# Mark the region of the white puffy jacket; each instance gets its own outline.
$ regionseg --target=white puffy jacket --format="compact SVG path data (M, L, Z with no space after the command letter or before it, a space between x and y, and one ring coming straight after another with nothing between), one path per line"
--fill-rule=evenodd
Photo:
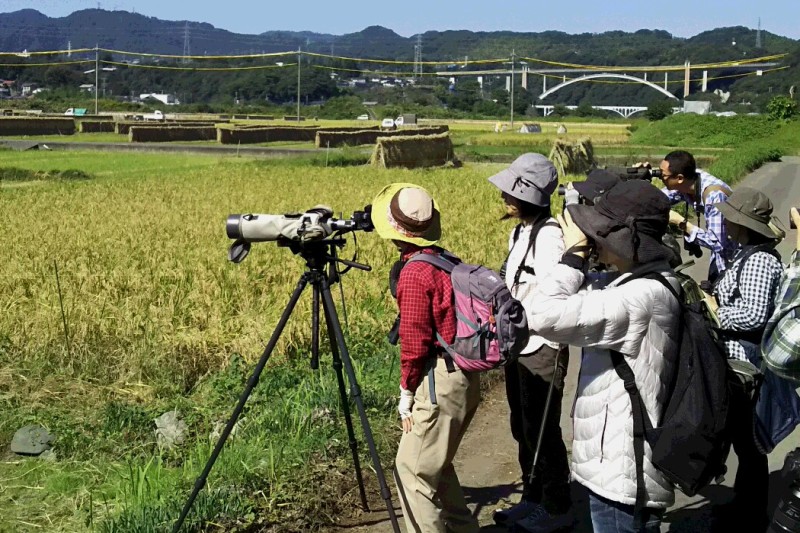
M583 353L573 417L572 477L600 496L628 505L634 505L636 500L636 477L631 403L622 381L613 369L609 348L621 352L634 372L636 383L651 421L656 426L660 424L667 386L673 373L678 347L677 343L679 303L659 281L648 279L636 279L617 287L625 277L652 271L661 272L677 291L681 287L666 263L649 263L621 276L600 290L579 290L584 282L584 273L563 264L557 265L550 276L540 279L533 302L532 321L530 327L549 340L582 347ZM644 473L648 507L665 508L674 502L673 487L650 462L651 450L645 442Z

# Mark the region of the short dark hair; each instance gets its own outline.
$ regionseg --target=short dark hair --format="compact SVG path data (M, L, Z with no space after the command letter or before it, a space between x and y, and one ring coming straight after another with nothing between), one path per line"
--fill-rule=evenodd
M519 214L520 218L539 220L543 218L551 216L551 206L539 206L522 200L518 200L519 206ZM502 220L506 220L512 217L506 213L502 218Z
M695 159L691 153L681 150L669 152L664 158L668 163L669 170L672 175L682 175L686 178L692 180L696 179L698 175Z

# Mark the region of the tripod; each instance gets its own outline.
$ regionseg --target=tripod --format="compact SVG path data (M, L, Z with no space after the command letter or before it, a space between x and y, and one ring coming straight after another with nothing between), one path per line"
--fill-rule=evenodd
M202 472L195 482L193 490L172 530L175 533L179 531L197 496L204 486L208 476L226 441L234 427L272 352L294 308L306 286L310 284L313 289L312 320L312 347L311 368L318 369L319 349L320 302L323 310L333 358L333 366L336 371L339 391L362 504L365 510L369 511L357 448L358 444L355 435L343 373L343 366L350 386L350 395L355 402L364 434L379 483L382 498L385 502L394 533L399 533L399 527L392 503L391 496L380 461L367 417L362 398L329 286L339 281L335 266L337 262L363 270L372 270L369 266L338 258L335 249L344 245L344 239L337 237L312 242L279 241L279 245L289 247L293 253L301 255L306 262L306 268L291 296L238 402ZM243 260L247 250L236 260L231 256L235 262Z

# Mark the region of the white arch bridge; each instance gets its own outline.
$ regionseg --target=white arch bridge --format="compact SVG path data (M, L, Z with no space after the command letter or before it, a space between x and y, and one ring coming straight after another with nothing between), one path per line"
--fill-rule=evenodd
M620 79L642 84L652 88L672 99L679 100L676 96L669 92L666 87L662 87L646 79L626 74L618 73L598 73L594 74L586 74L572 79L566 80L561 83L543 91L539 96L539 99L543 99L565 87L573 84L594 79L603 78L611 78Z
M648 107L634 106L602 106L592 105L593 109L615 112L624 118L628 118L635 114L646 110ZM553 113L555 106L553 105L536 105L535 107L542 112L542 116L547 117ZM578 106L572 105L566 105L565 108L570 110L574 110L578 108ZM677 113L681 111L682 107L672 107L673 113Z

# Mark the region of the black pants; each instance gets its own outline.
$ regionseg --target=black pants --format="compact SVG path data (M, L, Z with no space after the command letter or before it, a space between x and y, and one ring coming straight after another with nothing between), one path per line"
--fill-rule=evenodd
M512 434L519 445L519 460L523 481L523 499L542 504L552 514L564 514L571 506L569 483L569 468L566 449L562 436L560 425L561 406L564 382L568 361L568 349L556 350L545 345L533 354L519 359L516 363L505 366L505 378L507 394L511 414L510 419ZM546 417L544 434L539 452L533 484L529 480L549 387L551 380L555 380L549 410ZM559 368L555 368L557 358Z
M732 446L739 462L734 484L734 500L726 508L727 516L719 517L723 523L736 524L740 531L746 531L754 533L763 533L768 522L767 508L768 504L769 470L767 456L756 448L753 426L754 406L753 400L743 388L732 387L728 427L731 431Z

